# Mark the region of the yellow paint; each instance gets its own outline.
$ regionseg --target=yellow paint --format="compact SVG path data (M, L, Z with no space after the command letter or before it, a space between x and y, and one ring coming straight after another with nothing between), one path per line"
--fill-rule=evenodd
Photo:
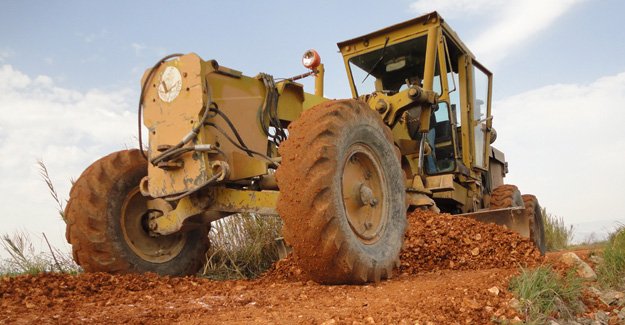
M274 191L266 190L262 191L240 190L230 189L221 187L215 189L215 203L211 206L210 210L235 213L242 212L249 212L253 213L277 215L275 208L279 193L278 191Z
M176 208L162 216L151 221L150 226L156 232L163 235L174 233L180 229L185 219L199 214L204 211L194 204L189 197L184 197L178 201Z
M221 66L214 60L205 61L195 54L191 53L164 63L158 68L147 89L144 102L144 123L149 131L149 157L153 158L159 154L158 147L166 145L173 146L180 142L200 119L209 100L217 105L218 109L226 115L237 130L245 145L251 150L276 157L278 151L268 149L269 141L261 129L259 119L264 104L266 92L262 80L245 76L241 72ZM226 121L216 114L207 121L214 124L223 131L225 135L212 126L202 126L196 140L186 146L209 144L220 148L225 155L215 152L190 152L183 154L169 164L181 167L165 169L149 164L148 171L148 190L151 196L157 198L181 194L202 187L214 175L210 163L218 160L226 162L230 168L228 178L229 182L267 174L267 160L255 155L250 157L229 141L226 135L238 144L236 136ZM291 121L298 118L303 110L326 100L319 96L303 93L302 84L283 80L275 85L278 92L277 115L282 121ZM180 95L170 102L165 102L159 98L157 91L163 70L174 65L183 76Z

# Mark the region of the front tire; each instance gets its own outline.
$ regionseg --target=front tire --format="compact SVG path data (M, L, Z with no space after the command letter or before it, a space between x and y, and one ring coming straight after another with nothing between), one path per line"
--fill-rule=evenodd
M289 137L280 147L282 163L277 172L277 179L280 190L277 209L284 221L284 237L293 247L303 269L316 281L322 283L362 283L384 279L390 277L402 246L406 225L404 176L390 130L381 120L379 116L364 103L356 100L342 100L323 103L304 112L301 117L289 126Z
M82 173L72 188L65 212L67 221L66 238L71 245L74 259L86 272L106 272L117 273L140 272L153 272L165 275L187 275L196 273L203 265L205 254L208 249L208 227L202 227L188 232L156 237L151 237L148 233L146 220L148 199L139 192L139 183L143 177L147 175L147 163L138 149L115 152L96 161Z

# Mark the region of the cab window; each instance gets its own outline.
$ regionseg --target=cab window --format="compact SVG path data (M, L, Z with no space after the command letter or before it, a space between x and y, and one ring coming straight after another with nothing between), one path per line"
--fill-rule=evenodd
M354 57L349 60L349 66L352 77L352 81L357 92L357 96L374 92L375 91L384 91L392 93L399 92L406 83L421 85L424 71L424 64L427 42L427 36L422 36L414 39L380 48L380 49Z
M450 172L455 170L455 162L453 140L452 132L454 132L450 119L450 108L446 102L440 102L431 116L430 125L430 129L426 136L428 144L432 150L425 158L426 172L430 175Z
M475 66L473 66L473 124L474 132L473 132L475 147L474 163L475 167L485 168L485 152L487 144L486 139L487 106L488 98L488 84L489 78L486 72Z

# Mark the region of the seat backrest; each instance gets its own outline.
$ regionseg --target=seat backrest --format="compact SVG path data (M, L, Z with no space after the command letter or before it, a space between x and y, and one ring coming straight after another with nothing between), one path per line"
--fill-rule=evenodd
M440 121L442 122L437 122L435 126L435 132L436 134L435 143L439 143L449 141L451 141L452 138L451 133L451 125L449 121Z

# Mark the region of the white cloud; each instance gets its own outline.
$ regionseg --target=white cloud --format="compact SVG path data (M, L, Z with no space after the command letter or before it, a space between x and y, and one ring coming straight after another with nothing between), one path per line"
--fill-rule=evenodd
M80 63L85 64L99 64L103 63L107 61L107 58L99 54L92 54L92 55L85 57L84 57L80 59Z
M6 60L14 55L14 53L12 50L8 49L0 49L0 63L5 62Z
M170 54L166 48L149 46L142 43L133 42L130 45L134 52L137 57L151 56L155 55L159 57L160 58L168 54Z
M86 34L81 32L76 34L86 43L92 43L99 40L107 37L109 33L107 29L101 29L100 31Z
M525 0L523 1L511 1L506 3L506 6L502 7L494 23L475 39L469 42L470 46L476 51L476 55L483 61L492 65L502 59L515 49L522 47L523 44L551 25L568 10L584 0L564 0L554 1L532 0Z
M494 102L494 125L498 132L498 141L494 144L505 152L510 165L510 173L507 181L518 185L522 191L536 194L542 204L550 211L565 218L568 223L578 223L594 220L619 220L625 224L625 211L622 207L623 195L622 185L625 181L625 134L623 130L625 123L625 72L601 78L589 84L560 84L543 87Z
M0 70L0 113L3 117L0 121L0 176L2 180L0 184L1 201L3 209L2 227L0 233L11 232L18 228L26 228L37 235L44 231L56 246L64 243L64 226L55 209L55 204L48 193L47 188L39 176L36 161L42 158L46 164L61 197L67 200L71 178L76 179L91 162L110 152L123 149L125 145L136 146L135 140L136 128L135 93L130 90L105 91L94 89L84 92L58 87L50 76L31 77L15 69L10 65L1 65Z
M503 0L418 0L410 5L410 9L417 14L424 14L433 11L438 11L443 17L450 18L458 17L458 16L470 14L479 14L499 8L501 5L507 2Z
M509 1L497 0L418 0L410 5L410 9L415 12L421 14L435 10L439 11L444 18L461 18L471 17L471 25L479 25L483 31L476 38L468 40L467 44L473 50L480 61L491 67L515 50L523 47L530 40L549 27L570 9L577 4L587 0L555 0L551 1L537 0Z
M132 43L131 46L135 52L135 53L136 56L140 56L142 53L146 48L147 47L143 44L137 43Z

